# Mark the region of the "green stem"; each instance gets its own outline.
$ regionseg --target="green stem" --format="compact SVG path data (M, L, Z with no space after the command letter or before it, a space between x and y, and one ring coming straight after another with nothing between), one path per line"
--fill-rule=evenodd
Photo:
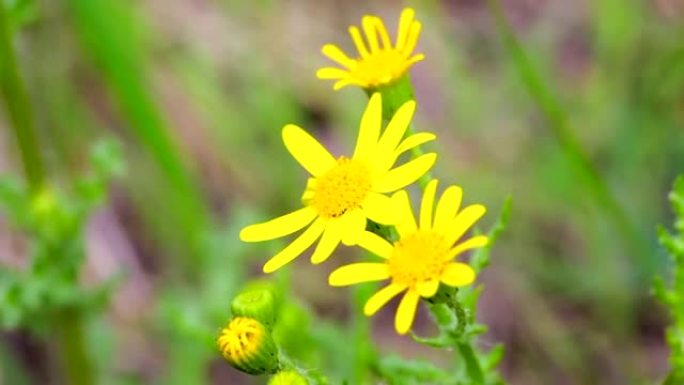
M656 259L650 258L650 249L647 242L633 224L620 203L582 149L580 143L573 134L566 115L559 102L555 99L550 90L534 67L526 53L517 39L506 17L499 0L488 0L489 6L504 44L529 94L534 100L547 120L549 129L564 153L570 164L574 166L580 178L598 205L606 212L614 227L628 243L630 248L638 251L636 255L641 257L649 270L641 273L650 277L654 271L655 267L653 263Z
M456 336L456 347L460 354L464 360L467 374L470 379L476 384L484 384L484 375L475 350L472 345L472 340L465 335L465 329L468 321L465 310L457 300L454 298L450 301L449 306L457 317L457 324L454 332Z
M11 126L19 148L25 175L32 192L40 190L44 181L44 173L35 130L35 126L26 90L20 75L12 43L12 31L4 1L0 3L0 85Z
M61 311L56 320L55 330L55 334L59 351L59 355L66 379L65 383L72 385L92 385L96 384L95 373L89 356L87 352L83 324L83 316L80 312L70 309L66 309Z
M311 385L329 385L330 383L326 376L325 376L316 369L306 368L299 366L293 359L288 356L285 352L281 351L279 358L281 362L281 366L280 370L292 370L298 372L296 373L305 374L308 379L311 383Z
M466 371L470 380L472 380L474 384L484 384L484 375L481 368L476 354L472 345L468 342L457 342L456 346L460 354L464 360L466 367Z

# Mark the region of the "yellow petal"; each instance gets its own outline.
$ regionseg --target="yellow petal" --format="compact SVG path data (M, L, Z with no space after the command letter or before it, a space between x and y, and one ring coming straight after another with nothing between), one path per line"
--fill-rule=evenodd
M412 135L404 139L397 148L395 152L399 155L405 152L430 141L436 139L436 135L432 133L426 132L421 132Z
M413 134L401 141L398 147L391 154L382 154L378 151L377 155L373 164L375 175L381 175L387 172L396 162L399 157L405 152L432 140L434 140L436 137L433 133L422 132L421 133Z
M337 221L329 220L326 225L326 227L320 240L314 252L311 257L311 262L314 264L319 264L327 260L332 254L340 242L340 234Z
M356 66L356 62L350 58L335 45L331 44L327 44L322 47L322 53L326 56L332 60L345 67L352 69Z
M471 238L465 241L458 244L450 250L444 257L445 260L450 260L454 258L465 251L481 247L486 246L488 242L488 238L484 235L480 235Z
M377 92L372 95L368 103L361 120L360 127L355 150L352 158L357 159L367 157L369 154L376 146L380 132L382 121L382 100L381 93Z
M387 29L382 19L375 17L375 27L382 43L384 49L388 50L393 48L391 42Z
M331 67L325 67L317 70L316 74L317 78L327 80L347 79L350 75L348 71L339 68Z
M423 196L421 202L419 221L419 228L425 230L430 230L432 227L432 214L434 207L434 201L438 182L436 179L432 179L427 185L423 193Z
M444 192L438 202L436 209L433 229L441 234L446 231L448 226L449 226L459 210L462 200L463 192L461 187L457 186L449 186Z
M435 295L439 287L439 280L435 279L419 283L416 288L417 292L424 298L429 298Z
M365 43L362 38L359 29L355 26L349 26L349 32L354 43L361 58L366 58L370 55Z
M462 263L450 263L445 269L440 280L447 285L454 287L459 287L471 284L475 279L476 274L474 270L469 265Z
M313 208L309 207L305 207L301 209L266 222L261 223L248 226L241 230L239 236L242 241L247 242L257 242L279 238L293 233L301 229L313 221L317 214Z
M434 164L437 157L437 153L428 153L421 156L389 171L376 182L373 184L373 190L380 193L386 193L394 191L409 185L427 173Z
M355 263L340 267L332 272L329 277L329 284L332 286L347 286L365 282L370 282L382 280L389 278L389 271L386 263Z
M372 192L370 192L362 204L363 209L368 218L377 223L385 225L392 225L396 222L397 214L395 203L391 198L385 195Z
M369 44L369 49L372 54L380 49L379 48L376 31L375 30L375 17L366 15L362 19L362 27L363 29Z
M323 231L325 226L325 220L319 218L312 223L310 227L306 230L296 239L268 261L266 263L263 267L263 271L266 273L272 273L293 260L313 244Z
M417 231L417 227L415 219L408 194L405 189L395 193L392 197L395 202L395 206L397 207L398 215L396 226L397 230L402 237Z
M366 227L366 217L361 209L356 209L342 215L339 219L340 223L341 240L345 245L350 246L355 245Z
M389 259L393 251L393 247L391 243L376 234L372 233L373 232L364 231L361 235L358 240L358 245L364 249L382 258Z
M289 124L282 129L282 135L285 146L298 163L310 173L315 176L321 176L336 165L336 160L316 139L301 128L295 125Z
M378 144L378 150L382 153L393 153L399 144L412 120L416 107L416 102L411 100L403 104L396 112L387 126Z
M417 21L414 21L411 26L408 35L406 43L402 50L405 57L409 57L416 47L418 40L422 27L421 23Z
M409 289L402 299L397 310L395 321L395 327L397 332L402 335L407 333L411 328L417 309L418 302L420 297L417 293Z
M412 65L425 59L425 55L423 54L417 54L407 59L404 65L406 69L410 68Z
M356 82L350 78L346 78L348 79L343 79L338 81L334 83L333 88L334 91L337 91L344 87L351 85L356 84Z
M393 283L383 288L370 297L366 303L364 307L364 314L367 316L371 316L377 312L380 308L401 292L406 289L406 286L394 283Z
M398 51L402 52L408 38L409 30L413 23L415 12L412 8L405 8L401 14L397 32L396 43L395 47Z
M483 205L475 204L467 207L458 214L450 223L444 233L444 239L447 244L452 244L458 240L471 226L485 214L486 209Z

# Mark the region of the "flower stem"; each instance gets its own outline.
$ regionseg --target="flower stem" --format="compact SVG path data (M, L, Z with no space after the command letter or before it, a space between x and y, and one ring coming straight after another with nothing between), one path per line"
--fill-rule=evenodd
M476 353L471 343L471 340L464 335L467 322L467 318L465 310L458 301L454 298L449 304L457 319L457 324L455 332L457 336L456 347L465 362L466 371L470 379L476 384L484 384L484 375Z
M42 186L44 179L44 172L35 131L35 126L26 90L19 73L17 62L12 43L12 31L5 3L0 1L0 86L11 127L19 148L25 175L32 192L37 192Z
M465 362L466 370L469 378L473 384L484 384L484 375L478 359L473 347L469 342L465 342L461 341L456 344L456 346L459 352Z
M87 352L83 324L83 314L76 310L68 309L63 309L57 317L57 322L55 326L59 356L67 383L71 385L92 385L96 384L95 375L91 361Z

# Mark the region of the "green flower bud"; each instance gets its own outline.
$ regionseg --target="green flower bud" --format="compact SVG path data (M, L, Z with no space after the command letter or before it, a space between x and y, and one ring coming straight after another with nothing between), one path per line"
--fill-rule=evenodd
M269 331L262 323L255 319L246 317L234 317L221 331L217 339L217 345L220 351L229 364L235 368L246 373L254 375L275 373L279 366L278 353L277 348Z
M301 375L297 372L293 370L280 371L269 380L268 385L310 385L306 378Z
M275 297L272 291L267 289L253 289L255 290L244 291L236 296L231 303L231 311L235 317L249 317L257 320L266 326L269 330L272 329L275 322Z

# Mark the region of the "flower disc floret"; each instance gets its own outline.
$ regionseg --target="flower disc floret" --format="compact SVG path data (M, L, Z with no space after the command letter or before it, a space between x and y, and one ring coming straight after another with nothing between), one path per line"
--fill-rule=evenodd
M349 211L360 207L372 189L372 178L369 169L361 161L340 157L337 161L337 165L317 179L312 179L304 195L304 202L317 210L320 216L330 219L339 217Z
M441 276L444 270L451 261L445 257L449 254L450 245L445 245L443 237L436 233L431 231L418 231L402 238L394 244L393 250L391 255L387 262L389 274L393 283L402 285L413 289L417 289L418 285L429 281ZM421 256L419 259L415 256Z

